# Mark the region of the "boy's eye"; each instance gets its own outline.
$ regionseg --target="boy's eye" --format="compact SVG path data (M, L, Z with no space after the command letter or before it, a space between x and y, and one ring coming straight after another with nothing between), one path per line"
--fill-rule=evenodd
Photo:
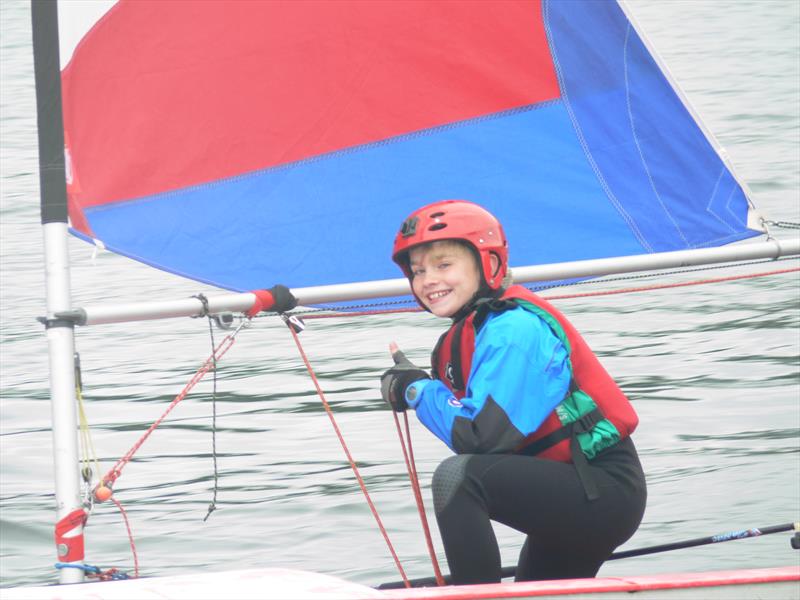
M414 269L412 269L411 272L412 276L416 277L424 273L424 269L418 268Z

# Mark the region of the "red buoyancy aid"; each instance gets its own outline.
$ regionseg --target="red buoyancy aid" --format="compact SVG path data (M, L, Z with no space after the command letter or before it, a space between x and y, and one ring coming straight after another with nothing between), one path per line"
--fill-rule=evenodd
M475 344L475 336L488 312L505 310L517 306L538 314L561 340L568 352L572 377L570 388L564 400L548 416L539 428L520 444L516 451L531 454L524 449L536 448L535 456L563 462L573 462L569 436L558 436L559 430L564 430L573 422L588 416L587 429L577 436L584 454L590 459L598 452L629 436L638 425L638 418L630 402L575 328L564 315L548 302L522 286L514 285L507 289L499 299L479 302L477 309L453 325L441 337L432 355L432 368L434 376L444 382L458 399L465 395Z

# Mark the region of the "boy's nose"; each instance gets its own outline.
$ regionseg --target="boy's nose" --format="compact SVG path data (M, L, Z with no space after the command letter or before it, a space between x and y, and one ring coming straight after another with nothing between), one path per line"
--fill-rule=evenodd
M423 287L428 287L434 284L437 280L434 272L426 270L422 276L422 283Z

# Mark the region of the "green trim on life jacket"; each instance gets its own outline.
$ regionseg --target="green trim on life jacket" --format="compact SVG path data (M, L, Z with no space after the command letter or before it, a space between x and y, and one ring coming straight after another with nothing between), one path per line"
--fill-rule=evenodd
M595 401L585 392L578 388L573 373L571 344L566 333L556 318L546 310L528 301L516 298L512 299L524 309L536 315L547 323L551 330L559 339L567 350L568 358L568 365L571 381L570 390L565 398L554 409L563 426L573 422L597 408ZM619 431L609 419L604 418L594 426L590 432L578 434L578 441L585 456L590 459L603 450L612 446L619 442L621 438Z

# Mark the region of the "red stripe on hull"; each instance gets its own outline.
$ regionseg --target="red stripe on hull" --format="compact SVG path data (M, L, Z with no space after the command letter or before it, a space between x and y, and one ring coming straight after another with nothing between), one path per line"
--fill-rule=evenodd
M472 600L512 598L533 598L545 596L596 594L602 599L602 593L617 592L635 592L690 588L698 588L698 598L703 597L702 588L800 581L800 566L736 570L695 573L664 574L647 576L615 577L588 579L556 580L550 581L450 586L438 588L427 588L384 590L387 599L424 600Z

